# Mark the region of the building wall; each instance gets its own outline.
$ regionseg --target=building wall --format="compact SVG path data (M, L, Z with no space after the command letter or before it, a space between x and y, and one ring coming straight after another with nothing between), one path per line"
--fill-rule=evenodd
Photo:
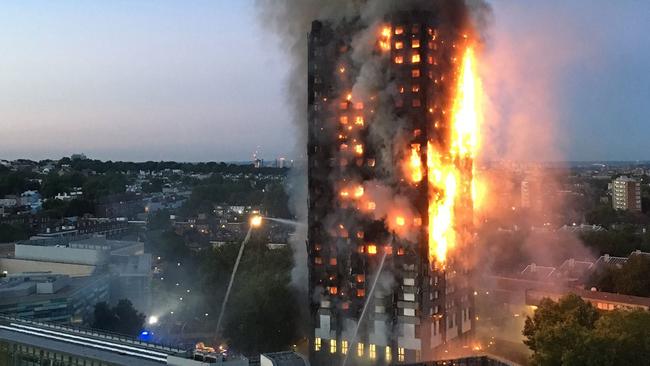
M634 179L626 177L619 177L613 181L612 198L613 208L619 210L627 210L640 212L642 208L641 205L641 183Z
M108 258L108 251L104 250L72 248L56 246L34 245L16 244L15 249L15 257L21 259L56 262L71 263L89 265L98 265L106 262Z
M9 258L0 258L0 270L5 271L11 274L26 272L51 272L55 274L63 274L72 277L78 277L89 276L96 270L96 266L90 265L63 263Z

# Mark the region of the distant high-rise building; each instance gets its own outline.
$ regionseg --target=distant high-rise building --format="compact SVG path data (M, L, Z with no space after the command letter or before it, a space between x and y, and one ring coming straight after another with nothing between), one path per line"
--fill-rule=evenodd
M612 185L612 200L613 208L617 210L623 210L640 212L642 208L641 199L641 183L639 180L625 176L621 176L613 180Z

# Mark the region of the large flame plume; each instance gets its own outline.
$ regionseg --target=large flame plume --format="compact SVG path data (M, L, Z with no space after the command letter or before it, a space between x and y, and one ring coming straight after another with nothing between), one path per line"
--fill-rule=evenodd
M471 199L470 205L481 200L482 186L474 177L474 163L479 147L481 85L476 66L476 56L473 46L467 45L463 51L459 67L451 114L448 121L450 142L447 149L440 143L429 141L427 148L427 169L429 189L428 226L429 262L443 268L449 251L457 245L459 225L458 208L468 204L465 196L469 195Z

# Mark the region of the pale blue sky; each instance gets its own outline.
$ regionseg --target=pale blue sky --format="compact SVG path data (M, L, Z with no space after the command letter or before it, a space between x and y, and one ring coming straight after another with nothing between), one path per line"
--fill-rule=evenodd
M283 96L288 63L277 42L259 26L251 0L130 0L90 1L57 0L9 0L0 2L0 125L1 131L0 158L54 158L80 151L94 158L118 160L247 160L258 146L267 160L292 152L294 128L289 121L289 109ZM501 50L502 39L509 39L509 57L517 59L519 78L508 81L515 90L522 88L521 74L529 73L534 81L526 91L533 100L542 89L551 114L538 122L552 124L558 149L566 159L650 159L647 137L650 133L650 2L641 0L608 1L604 0L536 1L495 0L495 14L491 35L493 48ZM506 105L513 110L527 110L511 94L508 100L498 92L493 103Z

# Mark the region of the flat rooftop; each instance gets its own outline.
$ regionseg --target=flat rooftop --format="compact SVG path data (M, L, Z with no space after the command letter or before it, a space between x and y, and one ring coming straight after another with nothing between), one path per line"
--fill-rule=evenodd
M141 341L123 336L78 328L23 320L9 317L0 317L0 341L29 345L51 351L64 353L118 365L131 365L156 366L168 364L168 357L173 356L190 359L187 350Z

